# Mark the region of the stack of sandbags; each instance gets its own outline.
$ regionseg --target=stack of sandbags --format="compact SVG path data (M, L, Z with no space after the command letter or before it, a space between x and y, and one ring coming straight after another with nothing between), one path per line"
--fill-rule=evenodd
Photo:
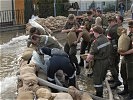
M17 100L34 100L34 93L31 91L26 90L22 87L18 89L18 93Z
M36 22L44 28L45 32L50 34L53 32L50 30L61 30L65 24L67 20L67 18L63 16L59 16L55 17L51 16L45 19L46 18L39 18L35 19L35 23ZM29 31L32 25L29 23L27 23L26 26L27 31Z
M45 19L47 20L44 21L44 25L46 25L49 29L54 30L62 29L65 24L65 23L67 20L67 18L63 16L59 16L55 17L51 16Z

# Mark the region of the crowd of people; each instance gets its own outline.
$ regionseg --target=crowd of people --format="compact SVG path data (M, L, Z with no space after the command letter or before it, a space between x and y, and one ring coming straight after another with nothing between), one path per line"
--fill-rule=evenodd
M133 45L133 20L132 20L128 22L129 32L127 35L130 37L130 45L128 51L124 52L118 52L118 40L120 36L119 32L118 34L118 29L123 26L123 16L119 15L110 16L107 18L103 15L101 10L97 10L93 9L94 10L89 10L86 15L79 17L77 17L73 14L68 14L68 19L61 32L62 34L66 33L69 35L75 35L70 38L66 37L66 42L64 46L64 48L62 48L56 40L51 39L51 37L46 35L43 35L43 33L40 33L38 29L34 27L30 29L30 34L28 44L27 46L29 47L31 42L31 44L36 46L36 52L39 56L46 55L50 55L51 57L46 62L43 58L42 64L45 66L41 67L42 68L46 71L48 78L47 80L50 82L55 83L54 74L59 70L63 70L64 74L65 72L66 79L68 79L69 86L71 85L76 87L76 75L80 75L80 71L82 67L83 69L84 64L84 60L80 57L80 61L78 61L77 56L76 58L77 50L77 44L81 42L80 49L80 53L81 55L86 53L87 52L88 54L85 62L89 62L94 61L94 63L92 67L93 73L93 77L94 85L96 92L96 96L103 97L103 82L106 78L107 70L110 70L113 78L113 83L111 86L112 89L115 89L122 84L118 77L119 71L120 56L124 56L123 57L121 64L121 75L123 79L124 90L117 94L122 95L129 94L127 98L129 100L133 99ZM31 59L34 59L34 52L33 55ZM74 41L71 44L70 41ZM79 19L80 18L80 20L76 20Z

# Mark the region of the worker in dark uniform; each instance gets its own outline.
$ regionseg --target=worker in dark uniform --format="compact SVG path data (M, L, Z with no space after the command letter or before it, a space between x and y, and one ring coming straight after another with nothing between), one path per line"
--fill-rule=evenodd
M121 61L121 69L120 70L121 76L123 80L124 90L117 93L120 95L123 95L128 94L128 89L127 76L126 67L126 63L124 57L123 57ZM123 17L121 15L117 15L116 18L117 20L118 28L122 28L123 27L122 22L123 24ZM122 33L117 33L120 34Z
M78 65L78 61L76 56L77 52L77 45L73 43L72 45L69 45L68 41L67 41L64 46L64 50L69 56L72 63L73 64L75 65L77 70L76 73L78 76L80 74L80 70ZM63 33L76 32L77 37L78 37L78 33L76 29L72 27L76 26L79 27L80 27L79 23L75 20L75 15L73 14L69 14L68 19L62 31L61 32Z
M112 76L114 80L114 82L111 86L112 89L115 89L116 87L121 85L121 83L118 78L119 68L120 55L119 54L117 51L118 43L119 36L117 32L118 26L116 18L116 16L113 16L108 19L110 23L110 28L108 32L107 36L110 41L112 46L111 50L110 63L110 67L109 68L111 72Z
M42 69L47 76L47 80L50 82L55 84L56 83L55 80L55 74L58 70L62 70L68 78L68 85L71 86L76 86L75 76L76 74L75 67L73 66L72 65L69 58L68 54L64 52L64 51L57 48L55 48L51 49L47 47L42 47L44 48L40 48L37 52L35 51L34 50L32 56L31 61L34 62L38 67L42 68ZM40 55L43 55L44 59L43 57L44 63L42 61L40 57ZM49 57L47 56L48 54L49 56Z
M129 94L126 100L132 100L133 98L133 20L132 20L128 22L129 30L130 31L128 35L129 36L131 40L129 48L129 50L123 53L124 52L120 52L120 55L124 56L124 57L126 64L127 78L126 76L128 85L128 90Z
M94 35L93 34L89 34L92 24L96 23L95 22L94 18L93 20L93 15L92 11L88 11L87 14L87 18L84 18L82 25L84 25L84 29L81 31L84 31L80 33L78 37L77 42L79 42L81 37L84 39L81 41L80 55L81 54L82 55L83 53L84 55L87 47L88 53L92 42L94 39ZM80 59L79 66L84 66L84 61L80 56Z
M86 61L88 61L88 62L92 60L94 60L93 73L94 73L93 78L94 76L94 86L96 90L96 95L102 97L103 97L103 84L102 84L106 76L107 71L109 64L110 48L111 45L109 40L107 38L103 33L103 31L102 27L98 26L94 26L93 28L93 32L96 39L94 40L92 44L88 55Z

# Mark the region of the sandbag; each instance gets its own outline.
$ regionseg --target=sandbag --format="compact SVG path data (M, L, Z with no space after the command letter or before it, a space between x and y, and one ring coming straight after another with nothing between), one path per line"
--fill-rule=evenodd
M73 42L77 40L77 37L75 32L69 32L67 35L67 41L70 47L72 45L73 43Z
M73 100L81 100L82 96L80 91L73 86L70 86L68 89L68 93L72 96Z
M42 34L48 34L44 31L46 30L39 24L35 21L33 20L29 20L29 24L30 23L32 27L36 27L40 32Z
M125 34L123 34L119 37L118 42L118 52L125 52L129 49L130 41L130 37Z
M33 100L34 99L34 95L32 91L26 91L22 88L19 88L18 93L17 100Z
M35 74L31 73L27 73L25 74L20 76L21 80L22 78L23 84L29 85L27 86L33 85L38 83L37 76Z
M35 74L36 70L34 67L29 67L27 63L27 67L21 67L20 70L20 75L23 75L27 73L31 73Z
M64 92L60 93L52 93L52 96L55 97L53 100L73 100L72 96L68 93L62 93Z
M81 100L93 100L90 95L87 94L89 93L84 92L81 97Z
M45 88L39 88L36 92L36 96L39 98L43 98L47 99L51 98L52 95L50 90L49 90Z
M30 60L30 59L32 56L33 50L35 49L31 48L26 48L23 53L21 58L26 61Z
M90 39L89 34L89 32L85 29L83 29L82 35L83 33L82 38L85 40L83 41L89 42L89 37Z

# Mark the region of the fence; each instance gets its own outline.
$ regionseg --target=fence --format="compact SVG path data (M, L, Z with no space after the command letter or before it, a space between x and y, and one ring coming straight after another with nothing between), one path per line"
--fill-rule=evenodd
M51 16L56 16L54 15L58 16L60 15L67 16L69 11L69 13L76 13L74 14L79 15L87 11L92 8L100 9L104 12L106 13L107 12L113 12L118 11L118 4L117 0L104 1L102 0L97 1L93 0L94 1L84 0L85 1L79 0L75 2L75 0L71 1L73 0L70 1L72 2L66 3L55 3L55 5L52 3L45 3L45 4L43 3L39 4L39 16L42 17L46 17L44 18ZM125 10L129 10L131 5L131 1L124 1L125 6L126 6ZM76 3L77 3L79 8L80 9L76 9L75 6L78 6L73 4Z
M0 27L8 26L15 25L21 25L25 23L24 20L24 10L14 10L16 11L10 10L6 10L4 11L0 11L0 17L1 15L0 20Z

